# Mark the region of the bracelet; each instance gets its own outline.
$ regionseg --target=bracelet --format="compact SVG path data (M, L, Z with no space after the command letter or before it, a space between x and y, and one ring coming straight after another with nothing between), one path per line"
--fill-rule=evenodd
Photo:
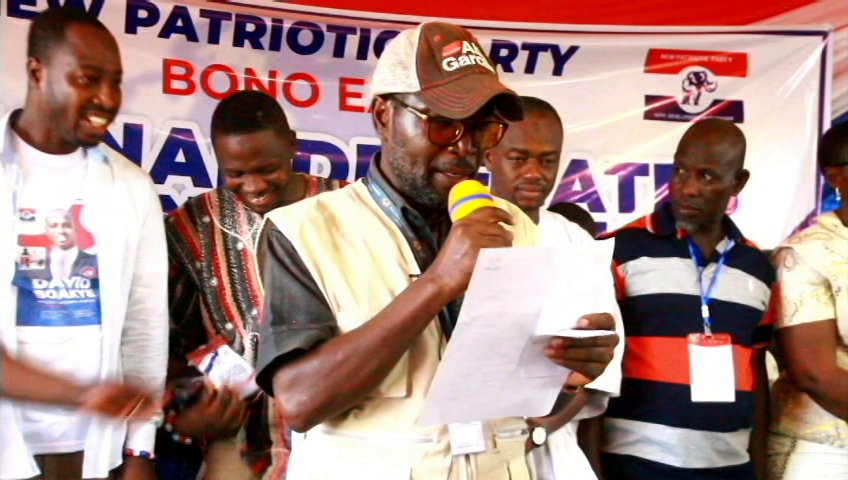
M175 429L174 426L175 419L177 415L175 411L170 411L166 417L164 423L164 427L165 431L171 434L171 438L175 441L182 444L189 445L194 443L192 438L185 436L180 435Z
M129 448L124 448L124 455L129 456L144 458L151 459L155 459L155 455L154 453L142 450L137 451Z

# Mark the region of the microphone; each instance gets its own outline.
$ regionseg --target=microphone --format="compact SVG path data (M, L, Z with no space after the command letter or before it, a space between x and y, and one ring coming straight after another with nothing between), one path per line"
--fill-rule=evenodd
M456 222L480 208L490 206L496 206L489 189L477 180L469 179L458 183L451 188L448 199L448 209L451 220Z

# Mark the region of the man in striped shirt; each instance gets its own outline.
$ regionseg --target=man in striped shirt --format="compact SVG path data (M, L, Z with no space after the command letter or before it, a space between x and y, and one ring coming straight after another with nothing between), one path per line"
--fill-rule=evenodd
M340 186L340 182L292 172L292 160L296 150L296 138L281 107L273 97L257 91L239 91L222 100L213 114L211 128L212 143L222 176L223 186L193 198L168 216L166 229L171 267L170 293L171 327L170 353L171 373L185 365L186 355L218 336L251 364L255 364L262 293L255 269L255 244L264 214L274 209ZM175 417L168 428L177 439L194 442L188 447L175 445L169 435L160 435L160 478L194 478L197 462L192 467L192 458L205 455L207 479L245 480L260 477L278 480L285 477L289 448L284 425L277 410L270 408L264 394L245 404L233 390L222 388L215 391L207 390L196 404ZM206 441L206 452L197 452L197 441Z
M716 118L694 123L682 137L675 154L669 189L672 201L610 235L616 238L615 263L616 282L626 336L621 397L611 399L604 422L603 467L605 479L763 479L768 402L764 354L773 330L768 306L774 274L766 256L746 239L725 213L730 199L741 191L750 175L743 167L746 144L743 133L736 125ZM705 339L725 339L726 368L718 362L690 363L700 361L700 351L719 351L701 342ZM708 397L719 391L723 382L730 398L701 400L702 372L712 379L706 389Z

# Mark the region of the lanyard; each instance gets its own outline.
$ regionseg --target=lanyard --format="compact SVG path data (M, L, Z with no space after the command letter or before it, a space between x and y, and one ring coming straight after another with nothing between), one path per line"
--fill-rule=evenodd
M721 254L717 263L717 266L705 292L702 277L702 270L698 262L698 250L691 238L687 237L687 243L689 248L690 256L693 262L697 275L700 294L701 311L704 327L705 334L712 335L710 310L708 305L716 285L719 276L725 264L729 252L735 244L734 240L729 240L728 245Z
M395 206L387 194L378 183L366 177L364 182L370 193L383 212L397 227L401 232L411 249L421 272L425 271L434 260L425 250L421 242L403 217L399 208ZM438 316L443 335L449 339L456 322L455 315L451 315L451 309L446 305L441 310ZM435 238L426 231L424 240L433 247L434 251L438 252Z

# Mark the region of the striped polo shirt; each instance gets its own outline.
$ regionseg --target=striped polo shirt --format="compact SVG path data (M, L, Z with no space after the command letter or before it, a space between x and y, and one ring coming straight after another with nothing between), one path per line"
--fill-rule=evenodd
M737 401L726 403L695 403L691 401L687 336L692 333L703 333L697 272L692 260L685 231L676 227L670 204L666 203L650 214L609 235L616 238L614 265L617 291L625 329L626 344L620 397L611 399L604 422L605 438L603 459L606 479L732 479L753 478L753 468L747 451L754 409L754 352L768 345L772 332L770 293L775 275L766 255L745 239L729 217L724 218L725 236L709 259L698 253L704 287L709 284L720 256L732 239L735 243L728 254L709 303L713 333L728 333L732 337Z

